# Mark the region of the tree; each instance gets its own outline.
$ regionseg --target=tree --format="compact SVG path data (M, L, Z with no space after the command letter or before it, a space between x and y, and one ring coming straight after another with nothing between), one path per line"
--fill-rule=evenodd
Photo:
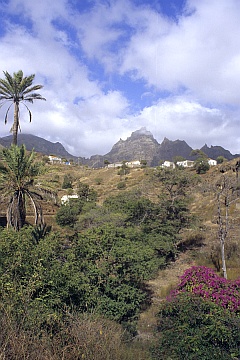
M222 267L224 277L227 279L227 272L225 254L225 243L228 235L230 224L230 218L229 213L230 209L230 205L238 199L239 195L237 189L237 185L235 180L226 175L223 175L220 180L216 182L215 187L215 192L217 208L218 237L219 239L221 249Z
M210 166L208 162L208 158L207 156L202 150L196 149L197 150L192 150L191 154L189 155L193 156L197 156L196 161L195 159L194 167L195 169L197 174L205 174L210 168Z
M176 166L177 162L181 162L186 160L187 159L179 155L173 157L173 161Z
M2 151L2 162L0 165L0 190L4 191L4 196L9 196L9 202L7 210L7 223L8 227L12 227L17 231L24 226L26 219L26 197L28 197L33 205L35 216L35 224L43 224L43 219L41 207L38 201L42 199L42 197L39 193L35 191L34 183L34 179L41 171L40 164L34 162L35 155L33 151L29 154L27 153L24 144L20 147L12 144L9 149L5 148ZM40 192L44 190L39 188ZM51 192L46 190L45 190L45 192Z
M65 175L64 176L64 177L62 185L62 189L71 189L73 188L72 183L73 185L73 178L71 174L67 174Z
M8 119L8 114L11 107L14 103L14 118L13 125L11 129L13 134L13 138L12 143L17 145L17 139L18 131L20 127L19 120L19 107L22 102L27 109L29 113L29 118L31 123L32 114L25 102L31 103L35 100L47 100L40 95L41 94L34 92L44 87L41 85L32 85L35 77L35 73L29 76L24 77L21 69L16 73L14 72L12 77L7 71L4 71L5 79L0 79L0 107L2 107L6 102L10 101L11 103L6 112L5 119L5 125Z
M196 173L199 174L205 174L210 168L210 166L206 158L201 158L199 157L196 161L195 159L194 168L196 169Z
M216 160L217 160L217 164L221 164L225 161L228 160L223 156L218 156Z

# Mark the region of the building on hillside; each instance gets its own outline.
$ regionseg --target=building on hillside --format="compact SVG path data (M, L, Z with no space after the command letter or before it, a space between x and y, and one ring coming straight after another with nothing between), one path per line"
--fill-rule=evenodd
M182 161L178 161L176 164L179 166L186 167L193 167L194 165L194 161L186 160Z
M217 161L212 159L208 159L208 164L211 166L216 166L217 165Z
M141 167L141 162L139 160L135 160L135 161L126 162L125 164L129 167L132 168L137 167Z
M62 163L62 159L58 157L51 155L48 156L48 157L51 164L61 164Z
M162 167L166 167L174 169L175 167L175 163L170 161L164 161L164 163L160 166Z
M106 167L109 168L118 168L122 166L124 164L122 163L110 163L109 165L108 163Z
M79 196L76 194L72 194L74 195L63 195L61 198L61 204L63 205L65 205L70 202L68 201L71 199L77 199Z

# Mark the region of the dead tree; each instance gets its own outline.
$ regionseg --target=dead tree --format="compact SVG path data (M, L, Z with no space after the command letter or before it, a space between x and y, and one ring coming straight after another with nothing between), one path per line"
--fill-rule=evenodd
M228 235L229 229L230 220L229 213L230 205L237 200L238 196L237 185L235 180L227 175L223 175L220 180L216 184L215 192L216 196L217 204L217 212L218 234L218 238L220 242L221 254L223 275L227 280L227 273L225 251L225 243Z

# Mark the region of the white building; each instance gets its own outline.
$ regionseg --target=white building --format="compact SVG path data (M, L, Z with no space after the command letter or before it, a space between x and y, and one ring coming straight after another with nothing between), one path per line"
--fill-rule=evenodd
M106 166L109 168L118 168L122 166L124 164L120 163L111 163Z
M74 195L63 195L61 198L61 204L63 205L65 205L70 202L68 201L71 199L77 199L79 196L76 194L72 194Z
M193 167L194 165L194 161L186 160L182 161L180 161L176 163L178 166L187 167Z
M140 167L141 166L141 162L139 160L135 160L135 161L126 162L126 164L127 166L132 168L135 167Z
M217 165L217 161L212 159L208 159L208 164L211 166L216 166Z
M174 168L173 169L175 168L175 163L173 162L168 161L164 161L164 163L160 166L162 167Z
M55 163L60 164L62 163L62 159L58 157L51 155L48 156L48 157L51 164L57 164Z

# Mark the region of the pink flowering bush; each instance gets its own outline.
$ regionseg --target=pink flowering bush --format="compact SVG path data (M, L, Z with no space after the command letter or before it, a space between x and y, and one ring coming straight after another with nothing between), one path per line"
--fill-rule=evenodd
M198 359L205 360L227 360L240 359L240 278L234 281L230 281L220 277L211 269L202 266L189 268L180 278L180 282L176 288L165 301L160 304L157 316L157 340L151 349L152 358L157 360L160 359L169 359L176 360L181 359L194 360Z
M190 293L197 296L212 302L238 314L240 314L240 278L234 281L227 280L217 275L214 270L203 266L193 266L185 271L185 272L180 278L180 282L175 290L173 290L167 300L170 301L178 295L184 293Z

